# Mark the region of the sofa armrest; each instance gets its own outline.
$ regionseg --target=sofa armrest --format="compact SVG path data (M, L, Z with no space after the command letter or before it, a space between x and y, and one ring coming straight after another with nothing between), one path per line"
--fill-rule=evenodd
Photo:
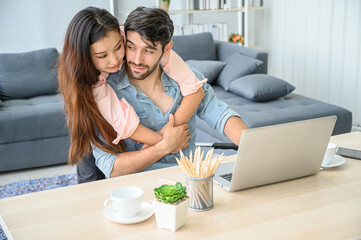
M218 59L219 61L223 61L231 55L235 53L239 53L243 55L263 61L263 65L257 73L262 73L267 74L268 54L267 52L255 49L242 46L227 42L221 41L217 41L217 40L213 42L215 42Z

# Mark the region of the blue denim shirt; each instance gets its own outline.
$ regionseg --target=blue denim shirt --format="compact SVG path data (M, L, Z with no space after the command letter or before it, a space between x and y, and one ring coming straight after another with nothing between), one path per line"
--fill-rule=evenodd
M167 122L170 113L174 114L178 108L183 98L177 83L163 72L161 78L164 88L164 92L170 96L175 100L171 108L164 114L160 110L142 91L130 84L129 79L125 71L123 69L118 72L110 75L107 82L115 91L119 99L125 98L128 102L135 110L140 120L141 124L155 131L162 129ZM228 118L232 116L239 116L236 112L230 109L227 104L218 100L209 84L204 84L203 87L205 93L204 97L199 106L196 113L198 117L206 121L211 127L216 129L219 133L223 134L223 129ZM103 151L93 146L93 153L96 160L96 166L102 171L108 179L117 156ZM188 121L191 139L187 148L182 151L188 156L191 149L194 153L195 148L196 126L196 115L193 115L191 119ZM176 165L175 155L179 158L179 153L175 154L170 154L164 157L145 170L149 170ZM137 142L131 139L124 139L126 145L127 151L136 151L141 149L143 144L137 144ZM204 79L204 76L195 69L191 67L191 69L199 79Z

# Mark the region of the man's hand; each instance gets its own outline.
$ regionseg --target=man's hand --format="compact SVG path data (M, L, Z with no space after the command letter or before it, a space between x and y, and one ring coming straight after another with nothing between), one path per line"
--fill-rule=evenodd
M168 126L168 124L167 124L160 130L156 132L163 136ZM170 113L169 117L169 119L171 115ZM174 117L173 114L172 117Z
M188 128L188 124L184 124L176 127L174 127L174 117L171 113L169 116L169 120L168 122L162 130L164 130L163 137L163 138L157 145L159 148L167 153L178 153L180 149L181 150L185 148L189 145L188 141L190 140L190 131Z

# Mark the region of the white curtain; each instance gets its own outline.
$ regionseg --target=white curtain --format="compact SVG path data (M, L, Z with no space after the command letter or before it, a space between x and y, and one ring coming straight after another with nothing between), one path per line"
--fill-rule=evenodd
M361 0L264 0L264 11L254 11L250 17L250 45L257 45L269 52L269 74L282 78L295 85L297 93L326 102L338 105L353 112L353 125L359 127L361 123Z

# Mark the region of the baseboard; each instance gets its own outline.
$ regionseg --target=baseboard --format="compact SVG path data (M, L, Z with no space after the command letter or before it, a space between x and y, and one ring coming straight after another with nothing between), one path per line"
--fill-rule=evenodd
M357 126L355 125L353 126L352 127L351 132L360 131L361 131L361 126Z

